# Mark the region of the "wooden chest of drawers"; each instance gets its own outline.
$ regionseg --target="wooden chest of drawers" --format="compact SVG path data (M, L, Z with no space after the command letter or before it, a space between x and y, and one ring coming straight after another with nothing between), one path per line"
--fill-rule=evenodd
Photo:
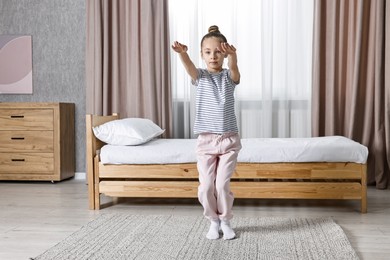
M0 103L0 180L16 180L59 181L68 178L73 177L75 173L75 126L74 117L75 107L73 103Z

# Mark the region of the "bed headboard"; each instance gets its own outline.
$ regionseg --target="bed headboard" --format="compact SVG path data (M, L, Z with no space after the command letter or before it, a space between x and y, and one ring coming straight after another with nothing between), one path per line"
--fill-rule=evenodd
M95 186L94 180L95 176L94 175L94 159L97 155L97 151L105 144L96 138L93 132L92 128L94 127L113 120L119 119L119 114L114 114L110 116L102 116L87 114L86 117L86 168L88 184L89 194L93 194L94 184ZM88 206L92 209L93 205ZM91 205L91 200L89 200L89 201ZM93 199L92 202L93 204Z
M105 143L102 142L96 138L93 132L92 128L94 127L113 120L119 119L119 118L118 114L114 114L110 116L102 116L87 114L86 117L86 129L87 157L91 155L92 155L93 158L96 154L96 151L102 147Z

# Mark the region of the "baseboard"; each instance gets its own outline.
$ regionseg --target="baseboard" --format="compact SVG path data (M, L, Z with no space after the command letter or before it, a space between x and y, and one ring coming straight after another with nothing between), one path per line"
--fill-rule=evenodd
M75 177L73 178L80 180L85 180L86 178L86 173L84 172L75 172Z

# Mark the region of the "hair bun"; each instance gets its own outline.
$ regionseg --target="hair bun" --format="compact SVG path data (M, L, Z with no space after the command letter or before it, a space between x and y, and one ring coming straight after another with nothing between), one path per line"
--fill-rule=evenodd
M211 33L220 33L219 28L218 26L214 25L213 25L209 27L208 32Z

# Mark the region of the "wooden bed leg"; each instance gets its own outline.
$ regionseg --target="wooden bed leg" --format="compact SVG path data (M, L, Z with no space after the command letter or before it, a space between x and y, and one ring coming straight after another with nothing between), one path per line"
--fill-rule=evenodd
M91 170L87 170L88 189L89 209L93 210L95 209L95 205L94 188L94 178L93 169ZM88 166L87 166L88 168L90 167ZM91 168L93 168L92 166Z
M361 213L367 213L367 200L364 198L362 198L361 203Z
M94 208L95 210L99 210L100 208L100 199L99 182L99 169L98 171L99 158L97 155L94 159L94 201L95 203Z
M89 205L89 209L94 210L95 208L95 194L94 196L95 191L94 186L95 186L93 182L94 176L90 176L92 177L88 176L93 174L90 174L93 172L89 171L87 174L88 182L88 191ZM91 179L93 180L90 180Z
M367 213L367 165L365 164L363 165L362 165L361 183L362 187L361 202L361 213Z
M93 210L95 209L94 182L94 164L93 160L94 160L93 156L95 147L94 146L92 141L93 137L92 128L92 115L87 115L86 118L86 135L87 139L86 152L86 163L87 173L88 191L89 205L89 209Z

